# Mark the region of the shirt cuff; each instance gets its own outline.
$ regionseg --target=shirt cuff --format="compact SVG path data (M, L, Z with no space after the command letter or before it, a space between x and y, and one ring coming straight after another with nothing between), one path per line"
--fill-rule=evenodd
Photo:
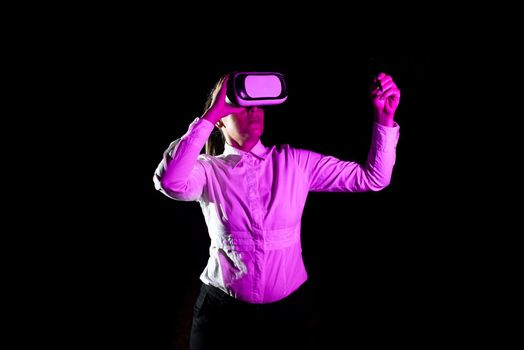
M187 132L184 136L185 138L198 139L204 138L206 141L214 128L214 124L205 119L201 118L196 118L190 125Z
M390 127L382 125L376 122L374 122L373 136L372 140L372 144L375 145L376 149L383 151L394 150L398 142L399 136L399 126L395 121L393 126Z

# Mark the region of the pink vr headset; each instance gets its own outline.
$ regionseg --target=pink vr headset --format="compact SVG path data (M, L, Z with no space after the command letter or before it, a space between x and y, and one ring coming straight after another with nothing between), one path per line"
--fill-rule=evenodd
M283 103L287 98L287 91L284 76L276 72L231 72L228 82L226 101L231 104L239 106L253 106L274 105Z

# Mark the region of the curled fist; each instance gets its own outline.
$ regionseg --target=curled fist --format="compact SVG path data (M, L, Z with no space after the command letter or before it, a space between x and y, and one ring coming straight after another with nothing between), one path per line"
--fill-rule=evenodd
M383 73L379 73L375 78L370 92L375 120L377 123L387 126L393 126L394 122L394 115L400 101L400 91L390 75Z

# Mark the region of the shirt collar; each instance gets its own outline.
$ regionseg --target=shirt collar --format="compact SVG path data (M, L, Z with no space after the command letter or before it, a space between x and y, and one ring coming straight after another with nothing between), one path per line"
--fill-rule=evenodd
M259 139L256 145L248 152L243 151L232 146L227 143L225 143L223 155L227 157L227 156L234 155L240 156L238 160L248 153L252 154L260 159L264 159L266 155L266 148L262 143L260 139Z

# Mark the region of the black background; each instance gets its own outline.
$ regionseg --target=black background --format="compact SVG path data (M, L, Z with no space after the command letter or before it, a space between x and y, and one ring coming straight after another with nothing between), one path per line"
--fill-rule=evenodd
M490 310L514 308L498 304L508 300L504 283L517 280L507 272L519 255L507 253L516 230L509 227L518 207L500 198L502 193L518 199L518 158L512 155L515 128L514 94L499 77L515 78L520 62L517 56L505 50L507 34L499 35L482 22L482 30L467 23L471 19L486 17L445 10L441 17L437 9L411 8L407 20L383 8L359 11L339 9L328 4L294 7L291 13L258 3L256 10L223 5L207 19L202 7L196 14L179 7L165 11L131 6L80 8L49 7L25 9L9 28L6 72L15 79L7 81L4 156L15 163L3 171L11 177L3 186L14 197L5 200L5 274L6 305L15 312L6 316L8 327L21 328L15 339L21 347L63 345L67 348L185 349L199 276L206 263L208 239L199 204L174 202L153 189L152 176L166 146L185 132L190 122L201 114L206 95L220 75L232 70L275 70L287 75L289 101L266 110L265 145L285 143L346 159L364 161L368 151L372 120L367 87L373 71L382 70L393 76L403 94L396 118L401 128L392 184L382 192L353 194L311 193L303 217L304 258L309 275L309 339L314 348L339 348L325 343L425 347L475 339L483 342L491 333ZM510 94L490 108L497 94Z
M256 48L225 57L172 50L147 41L115 48L105 40L106 50L86 51L70 78L77 90L65 94L70 98L64 109L72 113L69 131L55 147L61 151L60 168L67 162L60 193L65 193L58 214L61 233L46 238L46 244L63 246L52 260L53 273L45 278L58 282L60 304L66 304L65 319L75 344L148 349L183 349L187 346L192 308L199 285L199 276L206 264L209 240L199 205L195 202L176 202L153 189L153 173L169 143L185 133L190 122L200 116L208 93L220 76L232 70L278 71L286 75L289 97L284 105L266 107L266 126L262 141L265 145L286 143L343 159L365 162L370 143L373 119L368 94L369 84L374 74L383 71L393 76L403 95L395 118L400 126L397 160L390 186L380 192L358 193L311 193L305 208L302 226L303 254L309 277L307 284L310 331L307 335L313 348L327 348L327 341L378 344L417 342L416 338L435 339L442 329L439 319L448 312L459 277L453 265L459 258L447 225L454 211L443 212L436 203L446 198L451 190L439 186L441 157L433 140L428 74L433 63L426 54L393 55L361 54L325 47L319 57L319 47L274 51Z
M168 144L185 133L190 122L200 115L208 92L221 75L232 70L279 71L287 77L289 98L285 104L266 108L266 128L262 140L265 145L286 143L344 159L364 161L369 148L372 124L368 85L374 73L381 70L393 76L403 94L396 118L400 126L397 161L390 186L381 192L352 194L312 193L305 208L302 231L305 263L309 273L310 343L319 348L326 348L326 338L337 343L347 340L376 342L407 341L415 333L427 336L434 332L432 320L446 309L448 287L441 284L449 250L443 252L442 233L432 233L432 227L439 226L428 205L438 193L431 185L430 146L425 132L427 101L422 88L426 82L427 57L420 55L393 56L337 54L326 63L305 54L253 60L249 53L224 62L218 59L176 64L154 51L149 55L118 62L106 72L115 72L102 92L115 108L100 115L103 142L104 164L97 166L94 176L103 176L107 182L100 194L100 212L105 219L97 244L104 256L98 296L104 306L103 315L114 318L108 331L121 335L121 340L150 349L183 348L188 336L192 306L198 290L199 276L207 261L208 235L198 203L176 202L155 191L152 181L153 172ZM95 149L100 139L94 138Z

